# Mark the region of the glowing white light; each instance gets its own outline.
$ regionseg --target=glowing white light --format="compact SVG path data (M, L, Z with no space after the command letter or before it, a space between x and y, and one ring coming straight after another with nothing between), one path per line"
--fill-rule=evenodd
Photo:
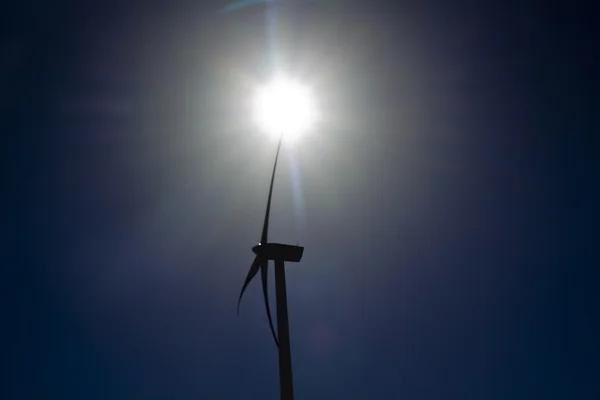
M315 106L311 91L305 86L294 80L279 76L266 85L258 89L254 100L254 118L259 127L268 133L277 137L281 135L286 141L295 139L302 134L309 130L315 119Z

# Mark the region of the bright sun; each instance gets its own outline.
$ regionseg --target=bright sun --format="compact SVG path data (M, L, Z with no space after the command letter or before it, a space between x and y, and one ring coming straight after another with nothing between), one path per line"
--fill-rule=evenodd
M254 100L254 117L255 121L261 129L276 137L282 136L286 141L295 139L310 129L315 119L315 106L311 91L307 87L296 81L287 77L279 76L257 90Z

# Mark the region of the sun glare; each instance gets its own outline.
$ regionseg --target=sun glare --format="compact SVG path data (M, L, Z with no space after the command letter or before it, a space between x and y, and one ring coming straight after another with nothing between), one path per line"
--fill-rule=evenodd
M274 79L264 86L257 89L254 101L254 118L259 127L266 132L278 138L281 136L287 141L295 139L309 130L315 119L314 99L310 90L305 86L294 80L281 76Z

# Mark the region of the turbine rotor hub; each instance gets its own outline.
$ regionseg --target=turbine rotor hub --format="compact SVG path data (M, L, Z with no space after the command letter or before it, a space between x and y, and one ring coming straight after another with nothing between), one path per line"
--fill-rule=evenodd
M259 243L259 244L252 247L252 251L257 255L261 255L264 251L264 247L263 244Z

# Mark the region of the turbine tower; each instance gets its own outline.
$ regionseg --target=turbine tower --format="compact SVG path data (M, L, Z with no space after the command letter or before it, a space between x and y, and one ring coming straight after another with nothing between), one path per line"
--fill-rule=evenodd
M277 243L268 243L268 229L271 201L275 175L282 140L281 136L278 145L270 183L266 210L260 242L251 249L256 256L251 266L241 291L238 301L238 315L241 299L246 288L250 282L257 274L260 268L261 274L264 300L271 331L279 352L279 368L281 400L293 400L293 391L291 357L286 288L285 267L285 261L299 263L304 252L304 247ZM274 330L269 306L267 282L269 261L274 261L275 271L276 304L277 314L277 336Z

